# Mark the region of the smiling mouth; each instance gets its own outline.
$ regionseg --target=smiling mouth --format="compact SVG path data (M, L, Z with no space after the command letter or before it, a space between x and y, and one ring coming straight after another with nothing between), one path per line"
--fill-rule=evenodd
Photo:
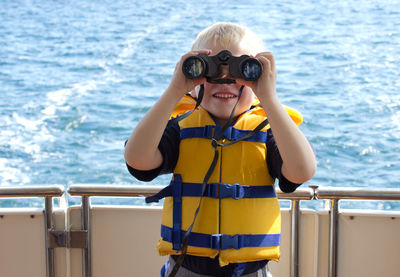
M214 97L223 99L227 99L236 98L237 96L232 94L224 93L217 93L212 96Z

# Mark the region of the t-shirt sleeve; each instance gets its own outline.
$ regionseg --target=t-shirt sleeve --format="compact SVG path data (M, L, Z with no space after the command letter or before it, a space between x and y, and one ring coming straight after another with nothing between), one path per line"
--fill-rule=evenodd
M278 179L279 186L282 192L283 192L287 193L295 191L301 184L294 183L286 179L284 175L282 174L281 170L283 162L278 148L273 137L272 134L267 143L267 164L269 172L272 178L277 179Z
M178 159L179 153L179 141L180 131L178 123L170 120L167 125L166 129L165 129L159 144L158 147L162 155L163 159L163 163L157 168L150 170L139 170L132 167L126 164L129 172L137 179L141 181L151 181L160 175L172 173L176 165Z

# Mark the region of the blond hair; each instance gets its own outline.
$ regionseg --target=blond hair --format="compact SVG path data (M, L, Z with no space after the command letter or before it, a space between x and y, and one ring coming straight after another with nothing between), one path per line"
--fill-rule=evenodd
M258 53L263 51L263 42L256 34L246 27L237 24L226 22L221 22L212 25L199 33L197 37L194 41L192 45L192 50L200 50L205 45L210 43L213 47L220 46L226 49L235 44L240 44L243 48L247 49L252 53L249 53L255 55Z

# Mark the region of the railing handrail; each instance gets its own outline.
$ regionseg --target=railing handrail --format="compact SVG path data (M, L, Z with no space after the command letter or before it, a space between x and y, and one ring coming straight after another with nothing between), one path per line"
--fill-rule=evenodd
M308 188L298 188L295 192L287 193L277 190L278 199L300 200L319 199L330 199L365 200L400 200L400 189L392 188L370 189L358 187L359 188L333 187L323 187L311 186ZM98 196L121 197L137 197L153 195L165 187L161 185L116 185L94 184L71 184L67 191L70 196ZM61 197L65 192L65 188L61 185L49 185L40 186L10 186L0 187L0 198L5 197Z
M315 197L318 199L336 199L340 200L340 199L363 200L400 200L400 189L390 188L373 189L359 188L347 188L339 187L341 188L333 187L322 187L317 189L316 190Z
M0 187L0 198L5 197L3 198L26 197L60 197L64 194L65 190L64 186L58 185L45 185L41 186L8 186Z
M132 197L149 196L154 194L158 192L166 186L154 185L117 185L113 186L107 185L101 185L79 184L74 184L69 187L68 191L69 195L74 196L111 196ZM282 199L303 199L305 200L313 198L313 190L309 188L298 188L295 192L289 193L284 193L279 190L277 190L278 197Z
M69 187L67 193L72 196L93 196L128 197L134 197L149 196L154 194L158 192L166 186L154 185L106 185L94 184L96 185L88 184L74 184Z
M295 191L291 193L285 193L277 189L277 194L279 199L299 200L320 199L353 199L376 200L400 200L400 189L391 188L385 189L348 188L342 187L324 187L310 186L310 188L299 188ZM68 193L73 196L119 196L136 197L153 195L165 187L160 185L102 185L80 184L75 184L69 186Z

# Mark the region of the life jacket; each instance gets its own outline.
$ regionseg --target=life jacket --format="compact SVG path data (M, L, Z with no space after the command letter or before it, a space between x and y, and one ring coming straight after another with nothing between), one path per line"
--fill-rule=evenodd
M281 224L280 209L274 186L274 181L269 173L266 161L266 142L270 139L269 124L259 132L249 138L231 145L217 148L219 153L217 164L207 183L198 214L189 238L187 254L213 258L219 255L219 262L221 266L231 263L238 263L269 259L278 261L280 257L280 242ZM202 183L205 175L214 157L214 150L211 145L211 138L221 127L216 125L214 121L207 111L200 107L189 116L179 121L180 133L179 157L174 172L172 181L156 198L165 198L162 215L161 238L157 246L160 255L180 255L181 251L182 238L192 222L202 194ZM254 107L239 117L234 125L226 129L220 143L228 143L245 135L267 118L262 107ZM176 108L172 116L178 115L194 107L194 101L189 97L184 97ZM302 120L301 115L293 109L286 109L298 126Z

